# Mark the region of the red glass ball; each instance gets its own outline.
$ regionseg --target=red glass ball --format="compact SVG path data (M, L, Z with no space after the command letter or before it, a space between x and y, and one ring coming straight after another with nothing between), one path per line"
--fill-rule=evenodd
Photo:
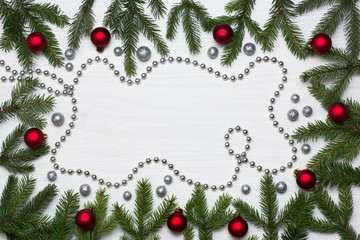
M328 52L331 48L332 46L332 41L328 34L323 33L319 33L314 36L311 42L311 46L314 51L321 54Z
M347 106L343 103L339 102L335 102L330 106L328 110L328 114L331 120L338 123L345 121L348 117L349 115L349 111Z
M29 35L28 36L26 42L28 49L34 52L39 52L43 50L46 46L47 42L47 40L44 34L40 32L34 32Z
M230 221L228 225L228 230L231 235L235 237L243 237L248 231L248 225L246 221L242 218L240 217L236 217Z
M97 47L101 47L100 48L104 47L108 45L111 39L111 35L109 31L105 28L103 27L98 27L93 30L91 34L91 40L93 44Z
M230 42L233 38L234 34L232 29L229 25L225 24L220 24L216 26L213 31L213 37L216 42L220 44L226 44Z
M187 220L185 216L183 215L181 210L179 210L179 211L172 214L171 214L167 220L167 225L169 229L173 232L180 232L184 231L187 226Z
M297 183L299 187L306 190L307 189L309 189L315 186L316 182L317 179L315 174L313 171L306 169L301 171L297 174L296 179Z
M76 215L75 221L77 226L81 228L86 230L92 228L95 224L95 214L89 209L82 209L84 210L80 210Z
M43 133L40 129L36 128L31 128L26 131L24 135L24 140L27 146L28 146L31 148L37 148L41 146L44 142L45 138Z

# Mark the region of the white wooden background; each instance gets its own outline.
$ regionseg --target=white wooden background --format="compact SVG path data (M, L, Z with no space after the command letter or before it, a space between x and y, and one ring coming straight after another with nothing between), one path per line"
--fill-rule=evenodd
M291 156L291 148L268 119L269 113L267 109L269 101L281 80L280 68L270 63L257 65L243 81L226 82L197 68L183 64L175 63L157 67L139 86L122 85L105 64L94 64L85 71L75 91L79 110L72 135L61 148L57 157L59 164L65 168L89 170L101 177L114 182L123 180L137 163L149 157L158 157L167 159L188 178L204 183L220 185L230 180L236 165L235 158L228 155L224 145L224 135L229 127L241 126L248 129L253 140L248 155L249 160L268 168L279 167L289 161ZM304 71L316 65L324 64L323 60L315 56L305 61L298 61L287 49L282 37L278 38L274 52L265 54L270 57L274 56L285 62L289 80L277 101L274 113L280 124L289 134L297 127L311 121L326 118L326 112L307 92L307 85L300 82L299 75ZM230 75L241 73L256 56L264 56L258 44L256 55L249 57L242 52L231 68L220 67L220 56L214 60L207 58L207 49L212 46L218 47L221 53L223 48L214 41L211 33L202 33L202 50L198 56L191 56L185 44L185 38L181 29L173 42L167 41L173 56L189 57ZM108 190L111 203L119 202L132 209L135 197L129 202L124 202L122 195L125 190L134 193L136 181L142 178L150 178L154 192L157 186L164 185L163 176L173 173L160 164L152 164L142 169L127 186ZM226 189L232 196L241 198L258 207L260 178L262 174L244 164L232 189ZM71 84L76 72L87 59L99 55L89 39L83 39L74 62L75 70L70 73L62 69L52 69L42 55L38 56L38 67L44 70L48 69L64 79L66 83ZM69 98L59 97L55 108L55 112L62 112L66 118L66 123L61 127L56 127L50 123L45 129L49 136L49 143L52 147L67 128L70 118L72 105ZM59 171L56 183L61 193L68 189L78 190L81 184L86 183L91 185L93 192L88 198L81 197L81 202L94 199L98 183L84 177L63 175ZM36 170L33 175L37 180L36 192L49 183L46 176L47 172L53 169L49 154L35 162ZM168 194L178 195L179 206L183 206L190 197L192 187L174 176L174 183L167 186ZM307 40L326 8L324 8L296 19ZM287 170L273 177L276 182L282 180L288 184L288 192L278 195L281 207L298 189L291 170ZM100 56L108 58L123 74L123 56L117 58L113 53L113 48L122 44L118 40L112 39L111 43ZM258 0L253 16L262 26L268 18L271 1ZM52 0L53 3L58 3L68 16L74 16L81 1ZM139 75L154 60L159 60L159 56L150 42L141 36L138 46L144 45L150 47L153 53L150 61L146 63L138 63ZM110 1L96 1L93 9L96 15L96 26L101 26L104 14ZM212 16L224 15L223 7L226 1L203 1ZM294 168L303 168L309 159L324 143L310 143L313 149L310 155L298 154L298 161L294 164ZM354 188L355 210L351 222L359 231L359 191ZM237 152L242 152L245 141L243 135L232 135L231 142L232 148ZM358 100L359 77L355 77L345 94ZM15 54L1 52L0 56L14 69L20 70ZM66 34L68 29L53 28L64 52L67 47ZM0 101L8 99L13 83L1 83L0 94ZM18 122L14 120L0 126L0 140L4 138ZM333 46L344 47L345 39L343 31L339 30L333 38ZM290 108L296 108L300 113L298 122L290 122L285 115ZM163 239L182 239L182 235L174 235L165 227L159 232ZM308 239L339 239L337 234L317 234L311 233ZM231 239L226 227L214 233L214 239ZM313 106L314 112L313 117L307 118L300 114L304 105ZM221 192L208 190L207 194L210 208ZM8 173L0 167L0 190L4 186ZM63 88L50 78L41 78L46 84L57 89ZM103 239L117 239L122 231L118 228ZM297 92L302 99L296 105L290 101L290 95ZM242 184L250 184L252 193L246 195L241 193ZM262 234L261 230L250 224L248 234ZM164 37L166 27L166 19L158 20ZM54 214L58 196L46 213ZM247 32L244 43L253 41ZM165 0L166 6L170 8L174 1ZM9 76L2 67L0 74ZM162 200L155 196L156 205ZM336 199L336 188L331 191ZM353 162L359 165L359 157ZM45 117L50 121L51 113ZM0 239L6 239L1 234Z

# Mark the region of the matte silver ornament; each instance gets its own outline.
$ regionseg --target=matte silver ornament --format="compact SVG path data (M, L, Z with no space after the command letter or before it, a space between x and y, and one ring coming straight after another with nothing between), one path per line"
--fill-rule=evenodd
M131 200L132 196L131 192L127 191L126 190L123 194L123 196L124 200L128 201Z
M312 115L313 111L313 109L309 106L305 106L302 111L302 112L304 116L309 117Z
M164 182L169 185L170 184L171 184L173 180L172 176L168 175L167 174L164 178Z
M70 48L66 50L65 53L65 57L69 60L73 60L75 58L76 54L74 50L75 49Z
M255 52L256 50L256 46L252 43L246 43L243 47L243 49L244 53L248 56L252 56Z
M82 184L80 187L80 194L85 197L90 195L91 191L91 189L90 185L86 184Z
M218 56L219 52L218 48L214 47L210 47L207 52L207 54L210 59L214 59Z
M148 61L150 59L151 55L151 51L148 47L144 46L140 46L142 47L139 47L136 53L139 60L143 62Z
M72 63L66 63L65 65L65 69L70 72L74 69L74 67Z
M47 174L47 176L48 180L52 182L56 180L57 178L57 173L56 172L52 170L53 171L49 171Z
M167 190L165 186L161 185L162 186L158 186L156 189L156 192L159 197L165 197L167 193Z
M287 189L287 185L284 181L280 181L276 183L276 191L279 193L284 193Z
M60 126L64 124L65 119L64 115L58 112L53 114L51 119L52 123L56 126Z
M251 187L249 185L245 184L241 187L241 190L244 195L245 194L249 194L251 190Z
M302 145L301 150L304 154L306 154L310 153L311 149L311 146L308 144L306 143Z
M300 100L300 96L297 94L292 94L291 99L292 102L294 103L298 103Z
M294 121L298 120L299 114L299 113L296 109L293 109L289 110L287 114L288 118L290 121Z
M123 52L122 48L120 47L116 47L115 46L114 51L115 56L121 56Z

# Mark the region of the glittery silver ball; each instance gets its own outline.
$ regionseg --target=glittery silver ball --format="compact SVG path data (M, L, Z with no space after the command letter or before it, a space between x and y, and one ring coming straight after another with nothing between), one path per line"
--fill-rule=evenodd
M151 51L148 47L144 46L140 46L142 47L139 47L136 53L139 60L143 62L148 61L150 59L151 55Z
M56 172L52 170L53 171L49 171L47 174L47 176L48 180L52 182L56 180L57 178L57 173Z
M121 56L123 52L122 48L120 47L116 47L115 46L114 51L115 56Z
M91 189L90 185L86 184L82 184L80 187L80 194L85 197L90 195L91 191Z
M300 100L300 96L297 94L292 94L291 99L292 102L294 103L298 103Z
M302 145L301 150L304 154L306 154L310 153L311 149L311 146L308 144L306 143Z
M284 193L287 189L287 185L284 181L280 181L276 183L276 191L279 193Z
M158 186L156 189L156 192L159 197L165 197L167 193L167 190L165 186L161 185L162 186Z
M55 126L59 126L63 125L63 124L65 120L65 118L63 114L56 112L58 113L55 113L53 114L51 120L52 122Z
M218 48L214 47L210 47L207 52L207 54L210 59L214 59L218 56L219 52Z
M168 175L167 174L164 178L164 182L169 185L170 184L171 184L173 180L172 176Z
M313 109L309 106L305 106L302 111L304 116L309 117L312 115L313 111Z
M246 55L250 56L254 54L256 50L256 46L252 43L247 43L243 46L243 50Z
M248 185L246 184L241 187L241 192L242 190L243 194L249 194L251 190L251 187Z
M72 63L66 63L65 65L65 69L70 72L71 71L75 68L74 67Z
M287 114L288 118L290 121L294 121L298 120L299 114L299 113L296 109L293 109L289 110Z
M132 196L131 192L127 191L126 190L123 194L123 196L124 200L128 201L131 200Z
M76 54L74 50L70 48L66 50L65 53L65 57L69 60L73 60L75 58Z

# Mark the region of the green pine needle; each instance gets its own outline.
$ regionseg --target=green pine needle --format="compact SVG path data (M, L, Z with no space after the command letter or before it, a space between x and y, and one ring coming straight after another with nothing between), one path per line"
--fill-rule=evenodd
M189 223L187 227L184 231L183 234L184 240L193 240L195 236L194 229L195 228L191 225Z
M360 167L354 168L350 163L336 162L326 164L322 165L321 168L316 169L315 171L318 181L317 185L325 187L328 186L332 187L337 186L352 186L350 185L360 186Z

